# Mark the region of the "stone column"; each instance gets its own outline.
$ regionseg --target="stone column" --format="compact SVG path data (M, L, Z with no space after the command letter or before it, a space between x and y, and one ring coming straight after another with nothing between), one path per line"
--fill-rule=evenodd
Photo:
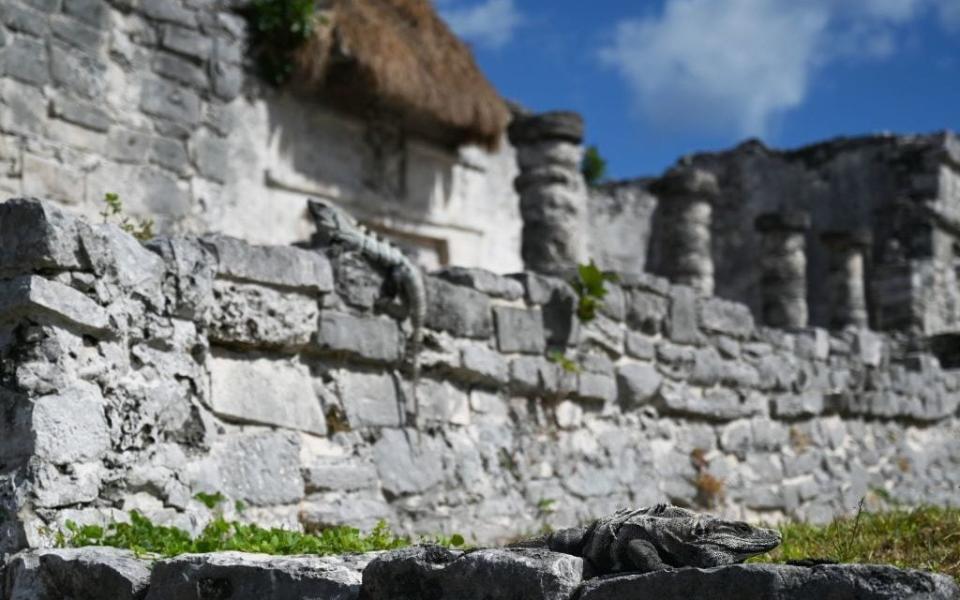
M662 228L659 271L673 282L690 286L706 295L712 295L714 290L714 267L711 244L712 205L720 190L716 178L711 172L692 168L677 168L670 171L650 188L658 198Z
M761 235L760 253L759 260L761 265L762 321L770 327L802 328L808 325L805 236L810 227L810 219L808 213L792 211L762 214L755 220L755 228Z
M865 256L871 244L872 239L868 230L846 230L844 231L829 231L822 234L821 239L828 251L828 266L827 291L829 302L829 326L837 330L851 325L862 328L869 327L869 317L867 308L865 286Z
M520 174L513 183L520 196L520 207L523 220L522 243L522 257L528 270L540 272L567 275L587 260L586 249L588 223L587 214L587 188L580 170L583 153L583 120L578 114L570 112L551 112L538 115L516 115L509 128L510 141L516 148Z

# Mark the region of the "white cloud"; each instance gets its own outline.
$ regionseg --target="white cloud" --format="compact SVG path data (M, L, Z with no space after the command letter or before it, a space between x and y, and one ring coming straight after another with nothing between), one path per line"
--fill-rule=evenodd
M446 0L438 0L441 15L457 35L469 41L492 48L499 48L509 43L515 30L524 20L514 4L514 0L484 0L476 4L466 6Z
M699 130L762 136L776 119L805 100L813 78L824 65L840 60L879 60L896 53L898 29L936 5L945 24L955 17L960 24L960 0L666 0L662 13L642 19L628 19L617 24L609 42L600 52L602 61L616 69L628 83L640 113L664 128Z

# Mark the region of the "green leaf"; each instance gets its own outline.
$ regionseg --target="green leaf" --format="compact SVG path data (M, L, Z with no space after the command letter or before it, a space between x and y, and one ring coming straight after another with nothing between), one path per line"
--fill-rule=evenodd
M193 496L194 498L204 504L208 509L212 509L227 499L219 492L212 494L203 492L199 492Z
M465 544L465 540L462 535L456 533L451 536L450 541L450 545L457 547L463 546Z

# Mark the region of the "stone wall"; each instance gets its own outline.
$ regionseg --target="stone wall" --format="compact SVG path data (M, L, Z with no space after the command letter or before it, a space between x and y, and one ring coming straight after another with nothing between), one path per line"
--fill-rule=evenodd
M385 277L357 257L282 246L257 246L222 236L158 238L143 246L115 227L77 220L51 203L12 199L0 205L0 426L0 551L45 544L66 519L96 523L137 509L158 520L195 530L210 516L194 494L218 492L247 506L239 518L309 528L344 522L369 527L382 517L407 532L459 532L485 542L586 519L621 506L670 501L746 518L823 520L854 508L863 496L912 503L955 503L960 491L960 373L942 369L934 357L912 351L911 340L862 330L786 332L756 327L748 308L643 274L622 277L596 320L581 324L574 315L576 297L567 282L528 273L507 277L456 267L427 277L429 307L418 396L420 432L405 427L404 406L412 386L403 357L407 327L401 304L383 295Z
M163 233L217 231L259 243L285 244L308 238L311 229L304 206L307 194L334 200L416 251L426 266L453 263L519 271L520 223L518 201L512 183L517 171L514 152L505 139L501 150L492 154L471 146L451 151L402 132L383 132L383 123L355 120L325 107L319 99L278 91L256 79L246 53L247 25L234 9L245 2L230 0L5 0L0 7L0 197L23 194L51 199L92 218L102 210L104 193L118 193L129 215L154 218Z

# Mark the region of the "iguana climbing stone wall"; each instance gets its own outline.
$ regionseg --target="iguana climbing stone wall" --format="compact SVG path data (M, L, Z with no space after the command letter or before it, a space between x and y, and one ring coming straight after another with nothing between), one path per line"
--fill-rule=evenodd
M955 504L960 488L960 372L943 370L934 357L913 351L912 340L853 329L783 331L758 327L746 306L711 297L648 275L625 276L611 288L597 319L583 324L575 316L576 296L567 281L526 273L508 277L457 267L426 276L427 310L419 387L421 436L402 427L404 316L383 292L383 274L354 253L332 259L308 248L252 245L226 236L157 238L143 246L117 228L72 217L50 202L9 200L0 208L0 552L44 544L65 519L97 523L136 508L156 520L195 529L211 514L193 495L213 491L247 504L240 518L304 528L344 522L368 528L381 518L406 531L456 532L488 542L538 530L544 524L566 527L629 506L669 503L708 508L735 519L795 517L820 521L854 509L860 500ZM562 350L569 361L552 361Z

